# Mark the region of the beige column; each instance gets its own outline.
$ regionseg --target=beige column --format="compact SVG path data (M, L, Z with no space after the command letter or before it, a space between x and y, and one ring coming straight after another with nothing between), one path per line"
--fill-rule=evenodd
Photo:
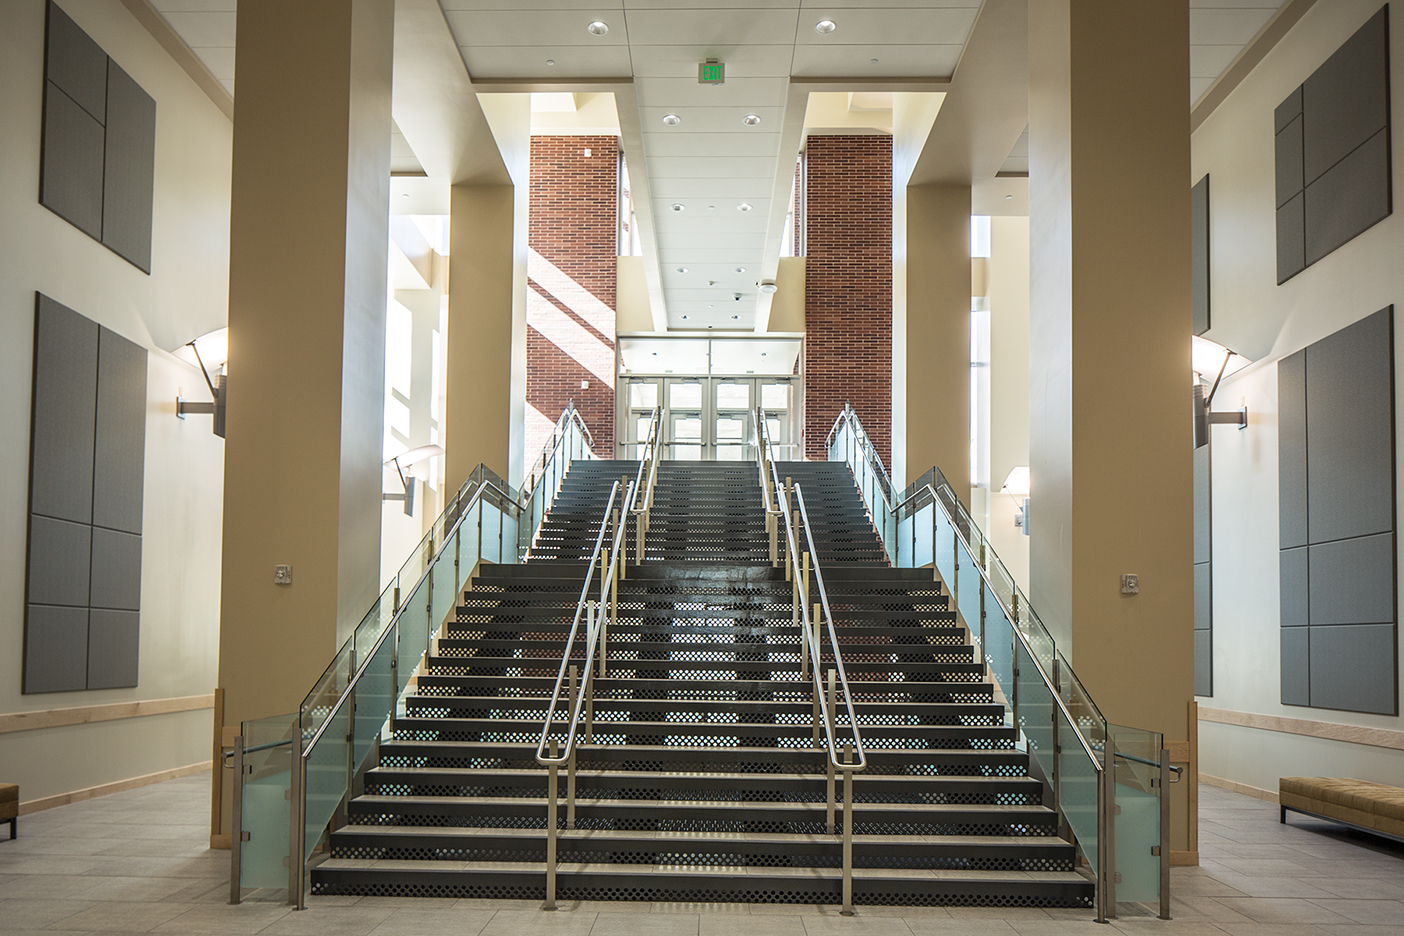
M449 286L445 416L446 491L456 491L480 462L516 486L522 482L523 409L525 397L525 270L527 185L483 185L461 184L452 186L450 231Z
M224 724L292 712L378 594L388 211L393 0L242 0L237 11L239 99L234 126L230 236L229 377L225 477L219 682L224 691ZM291 565L292 584L274 584L274 566Z
M895 406L893 479L900 485L909 484L937 465L964 504L969 505L970 477L970 330L971 284L970 234L971 192L969 185L947 184L908 185L905 190L906 262L893 275L905 279L904 311L894 307L894 316L905 314L905 336L894 327L894 361L905 367L905 390L896 379L893 388L902 394L904 406ZM905 439L899 467L896 439Z
M1190 313L1189 211L1190 155L1188 88L1189 4L1181 0L1129 4L1118 0L1042 0L1029 6L1031 295L1030 332L1031 581L1034 604L1103 711L1115 723L1164 732L1167 742L1186 742L1193 681L1192 608L1192 446L1188 404ZM1172 787L1175 813L1174 850L1186 850L1185 791L1194 780ZM1139 594L1122 594L1120 575L1139 574Z

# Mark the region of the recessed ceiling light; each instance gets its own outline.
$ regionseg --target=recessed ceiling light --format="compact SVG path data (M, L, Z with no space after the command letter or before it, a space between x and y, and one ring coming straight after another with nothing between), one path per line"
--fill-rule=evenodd
M653 353L652 351L652 356L658 356L658 352L654 351Z
M554 66L556 63L554 59L546 59L546 66Z
M685 206L680 203L675 203L671 205L671 209L676 212L680 212L684 210Z
M714 326L712 324L708 324L707 327L708 329L712 329Z
M667 114L662 118L662 122L666 125L671 126L676 126L680 124L681 120L679 116L675 114Z
M739 315L732 315L731 317L734 321L739 319Z
M596 36L603 36L607 34L609 30L608 25L602 21L597 20L590 23L586 28L589 33Z
M766 294L774 294L778 288L776 284L772 282L766 282L761 284L759 288L761 293Z
M684 320L688 320L689 316L685 314L680 317Z
M836 25L833 21L825 19L817 22L814 28L816 33L823 35L833 33L836 29Z
M761 123L761 119L758 115L750 114L743 117L743 124L750 126L754 126Z
M1008 195L1004 196L1005 200L1012 200L1014 196L1011 194L1006 194Z
M745 268L739 266L733 269L735 273L745 273Z
M711 210L715 210L716 205L708 205L708 209Z
M714 305L710 304L708 306L709 309L714 309L715 307Z
M869 64L878 64L879 60L880 59L874 58L869 59Z
M767 356L767 352L761 352L761 356L763 357Z
M676 272L680 274L684 274L688 272L688 268L684 267L676 267Z
M752 210L752 206L748 203L742 203L737 206L739 211L743 212L747 212Z

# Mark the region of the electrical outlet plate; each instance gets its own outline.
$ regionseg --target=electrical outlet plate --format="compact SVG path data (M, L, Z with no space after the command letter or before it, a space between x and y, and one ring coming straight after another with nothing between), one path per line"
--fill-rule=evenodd
M292 584L292 569L290 565L275 565L274 579L274 583L278 585L288 585Z
M1139 593L1139 578L1138 574L1122 574L1120 578L1121 584L1121 593L1134 595Z

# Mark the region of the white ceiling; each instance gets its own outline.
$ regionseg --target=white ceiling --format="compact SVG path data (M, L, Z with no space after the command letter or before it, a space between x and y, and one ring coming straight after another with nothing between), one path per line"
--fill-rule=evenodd
M756 316L758 278L779 241L774 199L793 170L796 152L781 152L790 79L949 78L970 34L982 0L737 0L730 8L697 0L440 0L445 16L473 80L568 81L575 79L633 79L645 166L630 166L631 176L647 179L655 237L644 249L658 260L669 328L752 329ZM1284 0L1190 0L1190 104L1195 102L1274 15ZM235 0L150 0L223 85L234 93ZM726 64L725 85L699 86L696 66L710 57ZM411 172L418 163L401 136L394 147L397 172ZM1022 137L1005 170L1026 170L1027 144ZM594 36L585 28L596 19L609 25L607 35ZM832 33L817 34L814 24L827 19L837 25ZM669 113L681 118L675 127L662 123ZM761 118L755 127L741 122L749 114Z

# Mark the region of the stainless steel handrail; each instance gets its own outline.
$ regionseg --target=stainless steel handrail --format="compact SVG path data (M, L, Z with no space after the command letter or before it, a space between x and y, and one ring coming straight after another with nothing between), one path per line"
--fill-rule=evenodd
M1063 700L1057 683L1052 680L1017 623L1018 618L1004 602L983 564L977 561L973 564L979 572L982 581L1010 623L1012 632L1025 650L1049 693L1091 762L1097 776L1099 829L1098 845L1106 860L1098 860L1097 921L1103 922L1109 909L1106 895L1111 881L1109 845L1103 827L1110 828L1109 813L1113 797L1108 789L1113 774L1112 759L1107 757L1107 751L1115 751L1105 720L1101 722L1106 733L1100 754L1085 734ZM929 482L902 499L901 506L929 491L933 503L939 507L968 555L974 557L976 552L934 487ZM870 450L871 444L851 406L846 404L829 435L828 443L831 448L841 423L847 422L858 429L854 436ZM865 451L869 464L882 472L880 479L887 488L891 486L881 462L874 452ZM880 491L889 510L895 510L884 492ZM1089 704L1096 705L1087 697Z
M536 481L543 477L545 467L554 458L560 442L569 423L574 423L582 433L588 449L593 450L592 435L571 400L559 418L539 457L533 462L531 471L527 475L527 482L523 487L524 495L535 488Z
M767 464L773 464L770 454L773 445L768 437L768 432L764 427L764 408L759 406L751 411L753 430L757 449L758 481L762 495L762 506L766 515L766 529L769 542L769 557L772 567L779 566L778 527L782 514L775 505L776 496L766 470Z
M546 714L536 754L536 762L548 768L547 805L546 910L555 910L558 782L558 767L567 766L568 772L567 826L574 829L575 797L575 748L581 713L588 705L592 711L596 647L600 648L600 675L604 676L610 598L612 593L613 615L618 615L617 587L622 572L621 555L625 538L625 519L633 508L638 489L636 483L630 483L621 500L621 508L616 511L613 506L620 493L621 481L615 481L602 519L589 566L566 643L558 676ZM589 589L611 521L614 527L606 572L601 576L599 614L591 613L587 625L583 678L578 679L571 655L582 614L586 612ZM548 737L556 718L556 706L569 671L573 700L566 699L571 715L563 748L558 756L555 740ZM586 736L592 732L587 716Z
M631 511L634 515L636 536L635 555L635 565L641 564L644 556L644 541L649 525L654 489L656 483L658 459L657 442L658 428L661 417L661 405L655 407L650 416L650 429L645 445L645 457L641 459L635 482L635 505ZM641 493L642 505L636 504Z

